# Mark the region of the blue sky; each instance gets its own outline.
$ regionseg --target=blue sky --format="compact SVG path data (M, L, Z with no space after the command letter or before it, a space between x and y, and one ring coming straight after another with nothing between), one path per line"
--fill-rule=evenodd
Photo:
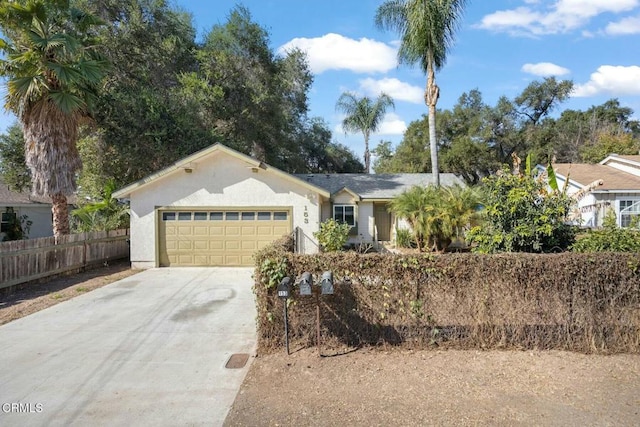
M438 108L451 108L462 93L477 88L482 92L485 102L493 105L501 95L514 98L532 81L548 76L573 80L575 87L572 98L559 108L585 109L614 97L635 111L635 117L640 119L640 0L469 0L456 43L451 51L446 66L436 75L441 92ZM372 136L371 143L374 147L381 139L399 142L406 127L427 112L422 96L426 78L418 68L398 67L396 61L397 35L379 30L374 26L374 14L382 0L246 0L241 3L251 11L253 20L270 31L272 48L279 53L293 46L306 50L311 69L315 77L310 96L310 115L323 117L334 132L334 140L347 144L360 156L364 150L360 135L345 135L340 128L341 117L335 110L335 102L345 90L376 97L382 90L395 99L396 109L387 116L379 134ZM192 13L197 32L201 36L215 24L224 23L229 11L239 2L230 0L173 0L175 4ZM8 116L0 117L0 129L4 129L13 120Z

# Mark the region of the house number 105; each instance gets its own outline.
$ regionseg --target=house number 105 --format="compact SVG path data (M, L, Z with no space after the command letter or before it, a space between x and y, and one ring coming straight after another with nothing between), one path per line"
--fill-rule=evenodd
M304 219L304 223L307 224L309 223L309 218L308 207L306 206L304 206L304 214L303 212Z

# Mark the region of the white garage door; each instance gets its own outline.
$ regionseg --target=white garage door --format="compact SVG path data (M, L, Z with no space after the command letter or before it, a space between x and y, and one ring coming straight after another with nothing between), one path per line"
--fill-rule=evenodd
M290 209L243 208L242 210L229 208L222 210L215 209L181 210L160 210L158 214L159 234L158 238L160 266L253 266L252 254L285 234L292 233Z

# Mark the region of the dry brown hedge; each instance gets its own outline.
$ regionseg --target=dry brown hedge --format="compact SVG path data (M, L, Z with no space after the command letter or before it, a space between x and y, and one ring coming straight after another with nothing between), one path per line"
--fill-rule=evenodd
M304 271L312 272L316 282L324 270L334 271L335 295L320 297L322 346L349 347L368 345L405 348L558 349L589 353L640 353L640 254L603 253L599 254L568 253L543 255L524 254L479 255L475 254L414 255L338 253L299 255L290 253L290 241L281 241L262 251L257 257L255 290L258 310L258 351L264 353L280 350L284 347L283 302L277 298L275 288L266 286L269 277L274 278L274 269L265 275L260 267L266 259L281 262L279 271L297 280ZM316 297L300 297L296 286L289 304L290 337L294 348L315 346Z

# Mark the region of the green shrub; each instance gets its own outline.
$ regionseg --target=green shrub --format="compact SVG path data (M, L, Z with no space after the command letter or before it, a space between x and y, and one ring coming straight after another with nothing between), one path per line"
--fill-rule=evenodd
M412 227L414 240L419 250L430 249L444 250L451 242L453 238L461 235L463 229L470 224L474 223L477 215L476 210L479 198L474 188L463 187L456 185L449 187L437 187L430 185L426 187L415 186L394 198L390 204L390 209L397 217L404 218Z
M640 252L640 230L633 228L621 228L617 227L615 214L610 211L606 216L604 220L603 229L599 230L590 230L573 244L571 248L574 252Z
M396 228L396 246L404 248L415 248L415 237L411 231L411 230L404 228Z
M319 231L313 233L314 237L316 237L325 252L332 252L342 250L348 239L349 232L351 228L348 224L339 222L331 218L321 223Z
M488 177L483 180L485 187L484 213L485 221L483 225L472 228L466 236L473 246L474 252L483 253L510 252L531 252L538 253L551 252L567 249L575 240L575 229L565 222L573 202L564 192L547 192L546 181L533 178L530 174L513 175L506 169L501 174Z
M5 233L2 239L4 241L8 241L23 240L28 238L28 234L33 221L28 219L27 215L18 216L12 207L7 207L3 216L7 219Z

